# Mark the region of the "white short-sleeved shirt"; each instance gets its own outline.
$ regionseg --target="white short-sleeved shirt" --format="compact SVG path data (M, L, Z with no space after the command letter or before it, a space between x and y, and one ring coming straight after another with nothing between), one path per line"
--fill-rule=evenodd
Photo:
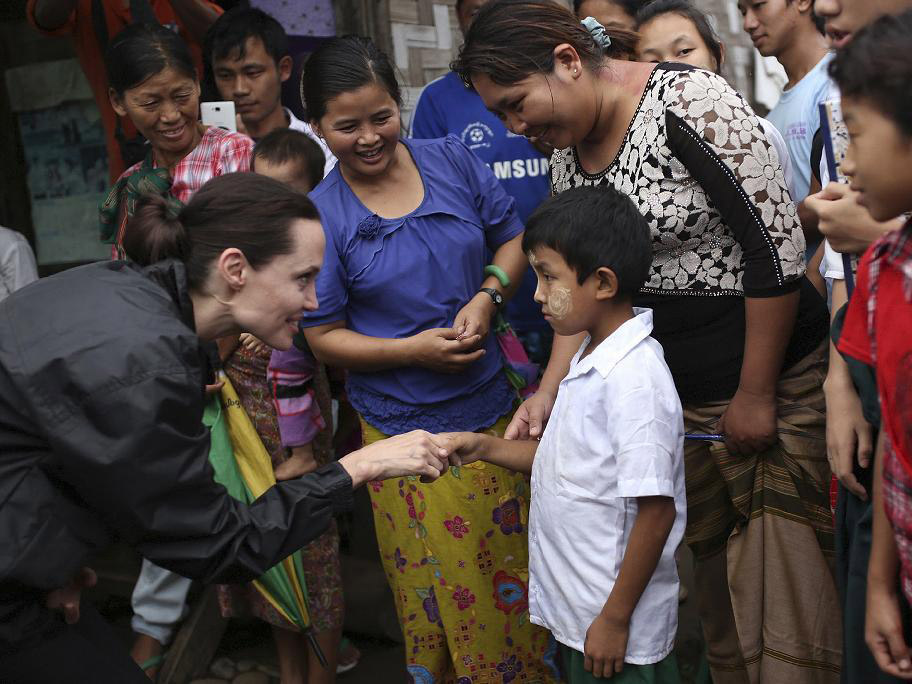
M314 140L321 148L325 156L324 177L331 171L337 162L337 159L330 150L322 138L320 138L309 124L295 117L290 109L284 108L289 121L289 128L304 133Z
M764 118L758 117L761 125L770 143L775 149L779 158L780 165L790 196L795 201L795 197L799 190L796 184L796 179L794 169L790 155L784 139L779 131L771 122Z
M622 325L585 358L579 359L590 340L584 341L559 389L557 398L533 464L529 535L529 608L531 621L549 629L559 642L583 652L585 633L604 605L616 581L637 513L637 497L666 496L675 499L676 518L656 569L632 616L625 661L636 665L659 662L671 652L676 636L679 580L673 552L682 540L686 516L683 459L683 422L681 405L660 344L651 337L652 310L635 308L635 317Z
M10 294L30 283L39 279L34 255L30 246L22 234L4 227L0 227L0 300L4 299Z

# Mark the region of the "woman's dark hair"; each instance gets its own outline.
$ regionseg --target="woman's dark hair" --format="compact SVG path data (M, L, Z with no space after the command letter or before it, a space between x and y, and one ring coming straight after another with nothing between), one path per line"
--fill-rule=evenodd
M632 20L635 17L638 10L642 4L642 0L606 0L604 1L621 8ZM573 0L573 12L581 19L586 18L579 14L580 8L587 0Z
M527 253L540 246L551 248L563 257L567 264L576 272L577 280L581 284L600 267L610 268L618 279L618 296L633 296L644 286L652 260L652 248L650 230L647 222L629 197L612 187L600 186L581 186L564 191L541 204L528 219L522 242L522 250Z
M601 66L605 57L626 59L636 51L637 37L634 32L613 28L608 31L612 45L603 51L589 32L569 9L550 0L491 0L480 9L467 32L458 56L450 66L470 88L472 75L484 74L499 85L511 85L537 73L548 73L554 69L554 47L566 42L575 48L586 68L594 70Z
M829 67L830 75L838 86L843 97L861 98L868 101L899 126L906 136L912 136L912 62L909 55L909 37L912 33L912 9L896 16L883 16L859 31L846 46L838 50Z
M637 30L650 21L661 15L673 13L691 21L695 27L702 40L716 61L716 73L720 73L723 60L723 51L722 44L704 13L693 5L687 0L652 0L640 8L635 16Z
M301 81L301 96L310 119L319 120L325 115L328 101L344 93L353 91L370 84L377 84L384 88L395 102L401 107L402 101L400 88L390 58L368 38L357 36L345 36L332 39L310 55L304 66Z
M255 173L239 172L218 176L207 182L174 217L166 199L155 194L140 198L134 215L127 224L123 238L124 252L141 266L171 257L185 262L190 288L200 290L206 281L213 261L226 249L234 247L241 250L252 268L257 269L271 262L275 257L290 253L294 247L290 226L295 219L319 220L317 209L305 195L276 180Z
M261 159L276 165L291 162L297 163L307 172L311 185L315 186L322 179L326 160L324 152L314 140L302 132L289 128L277 128L258 141L254 149L253 157L252 170L255 170L256 160Z
M140 84L152 76L169 67L194 80L199 80L193 59L186 44L175 32L156 24L132 24L116 35L107 49L105 59L109 86L120 96L127 90Z

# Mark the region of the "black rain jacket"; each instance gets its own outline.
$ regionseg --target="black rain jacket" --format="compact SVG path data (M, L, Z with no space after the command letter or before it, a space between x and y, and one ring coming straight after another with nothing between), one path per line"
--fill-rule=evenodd
M208 362L196 333L184 266L172 260L143 269L119 260L79 267L29 285L0 303L0 651L38 638L62 619L44 607L46 594L71 580L92 554L118 538L133 546L146 558L181 575L209 582L247 582L325 531L334 514L351 508L353 482L337 462L305 476L275 485L249 507L233 500L215 480L208 459L209 433L202 423Z

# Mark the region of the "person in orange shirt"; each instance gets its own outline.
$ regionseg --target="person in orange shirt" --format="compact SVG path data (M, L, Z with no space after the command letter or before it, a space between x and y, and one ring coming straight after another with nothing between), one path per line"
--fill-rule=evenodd
M28 0L27 9L28 20L39 31L48 35L72 35L77 56L91 88L100 112L106 136L110 177L112 184L128 166L142 159L145 150L135 141L138 134L129 119L124 118L119 121L109 101L104 64L104 47L114 36L132 22L155 21L178 32L189 46L199 74L202 74L202 46L205 34L209 27L222 13L222 8L208 0Z

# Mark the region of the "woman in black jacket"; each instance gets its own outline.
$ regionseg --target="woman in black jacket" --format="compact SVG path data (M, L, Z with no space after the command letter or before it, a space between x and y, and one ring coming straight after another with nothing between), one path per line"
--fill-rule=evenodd
M175 217L162 198L143 199L127 232L152 250L153 266L143 269L124 261L102 262L74 269L26 287L0 304L0 682L140 682L147 681L92 608L84 605L78 622L68 624L51 608L56 591L78 577L89 556L118 537L160 566L206 582L248 582L324 531L333 515L351 507L352 489L370 480L406 475L436 478L447 468L447 454L440 439L418 431L362 449L301 478L279 483L248 507L233 500L215 480L208 460L209 434L201 422L210 367L201 343L248 331L274 348L288 349L302 310L317 309L314 278L322 262L325 243L317 212L308 198L269 178L252 174L228 174L209 181Z

